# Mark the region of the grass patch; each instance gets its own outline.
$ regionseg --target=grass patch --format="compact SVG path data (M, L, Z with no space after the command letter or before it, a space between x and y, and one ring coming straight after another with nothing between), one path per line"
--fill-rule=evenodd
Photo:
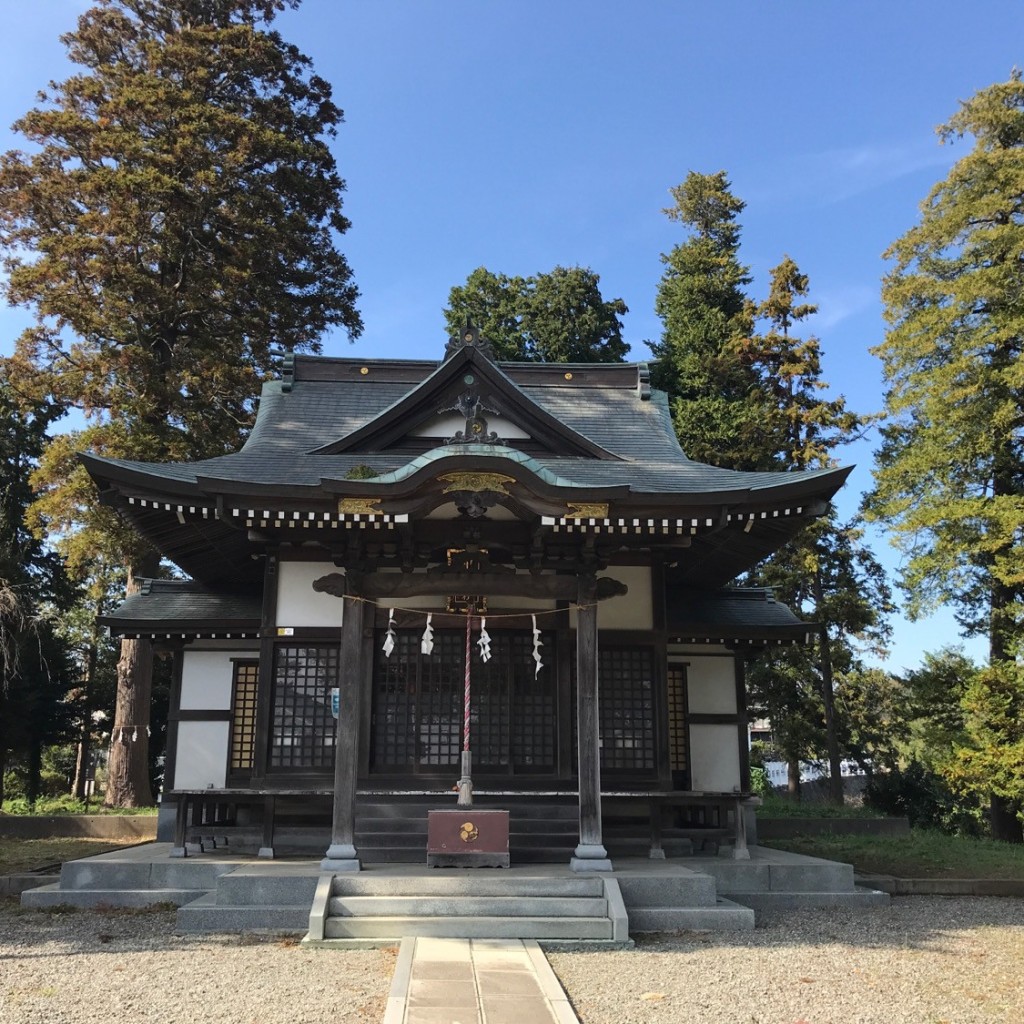
M1018 879L1024 879L1024 846L991 840L952 836L933 831L913 829L907 836L823 835L801 835L788 839L764 840L764 846L853 864L857 871L911 878Z
M876 818L885 816L877 811L859 804L849 803L838 805L823 801L794 801L782 796L771 794L762 798L762 805L756 809L758 817L767 818L787 818L796 817L819 818Z
M123 843L104 838L74 837L36 838L31 839L0 837L0 875L35 871L39 868L138 844L138 839L134 838Z
M0 813L9 815L49 817L59 815L78 815L83 814L121 816L155 816L158 812L157 806L134 808L112 808L104 806L99 799L93 799L87 804L68 796L60 797L41 797L33 807L22 797L5 800L0 808Z

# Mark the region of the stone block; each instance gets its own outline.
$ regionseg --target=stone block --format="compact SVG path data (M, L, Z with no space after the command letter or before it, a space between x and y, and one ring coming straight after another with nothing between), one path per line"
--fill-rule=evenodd
M685 931L727 931L752 930L756 924L754 910L725 899L718 899L714 906L694 907L647 907L630 910L629 923L631 933Z

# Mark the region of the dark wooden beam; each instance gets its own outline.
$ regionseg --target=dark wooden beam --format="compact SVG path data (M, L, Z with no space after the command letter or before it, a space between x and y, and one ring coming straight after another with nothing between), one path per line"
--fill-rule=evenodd
M362 574L359 584L360 594L367 599L412 597L441 593L468 593L486 596L498 595L576 601L579 584L575 575L522 575L494 573L432 572L420 574ZM346 575L333 573L313 581L315 591L341 597L346 594ZM628 593L626 585L610 577L602 577L595 582L593 599L598 601Z
M363 623L365 603L358 599L364 595L350 587L349 600L345 601L342 626L339 679L339 711L336 732L335 767L331 843L321 863L321 871L361 870L361 866L355 846L355 807L360 748L361 705L363 684Z
M600 780L600 748L598 702L598 641L596 597L596 583L592 577L581 576L578 581L576 682L577 688L579 813L579 842L569 866L575 871L611 870L612 866L603 843Z

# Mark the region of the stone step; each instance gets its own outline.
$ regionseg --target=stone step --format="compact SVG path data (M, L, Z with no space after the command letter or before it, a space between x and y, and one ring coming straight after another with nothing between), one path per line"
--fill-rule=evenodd
M801 892L853 892L854 884L853 866L802 855L788 854L784 857L778 856L776 851L760 848L758 858L744 861L725 858L713 859L702 865L702 869L715 878L718 890L730 896L741 893L778 892L796 893Z
M712 931L751 930L755 927L755 915L753 909L722 898L718 898L709 906L629 907L629 927L631 933L688 930Z
M417 896L333 896L328 903L330 917L444 917L452 915L463 917L537 917L608 918L608 908L606 899L590 898L511 896Z
M136 860L118 860L115 855L103 855L65 863L61 870L61 885L65 890L173 889L212 890L220 876L232 870L234 865L186 858L178 860L149 862Z
M158 904L172 904L179 907L192 901L203 894L203 890L183 889L64 889L58 883L23 891L21 898L22 906L34 908L44 908L60 906L70 906L86 909L100 907L143 907Z
M308 909L315 893L319 872L314 866L292 872L286 869L271 871L238 869L222 876L218 881L216 889L216 901L217 905L238 907L255 905L290 906L304 906Z
M461 938L612 939L612 923L608 918L528 917L465 916L421 917L396 916L359 918L329 917L325 923L325 939L357 938L400 938L406 936L456 937Z
M208 933L253 930L298 934L306 933L309 920L309 902L299 905L226 906L217 903L215 893L209 893L180 907L176 916L176 931L191 933Z
M599 877L568 877L518 876L502 871L444 873L440 868L436 874L420 877L374 876L370 873L340 873L335 875L331 890L331 896L416 896L529 897L555 897L600 899L604 897L604 880Z
M717 893L714 879L706 873L680 869L670 874L657 874L629 873L616 875L624 903L630 908L630 916L636 908L682 907L691 908L715 907Z

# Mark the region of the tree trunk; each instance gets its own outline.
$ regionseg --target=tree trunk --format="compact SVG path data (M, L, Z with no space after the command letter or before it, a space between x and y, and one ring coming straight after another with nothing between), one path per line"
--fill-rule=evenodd
M83 691L82 721L76 755L75 775L72 793L78 800L85 800L87 796L87 783L92 734L92 704L91 697L97 661L97 644L93 642L89 645Z
M819 622L819 655L829 768L829 781L828 785L829 801L834 804L843 805L845 801L843 781L841 771L841 757L835 720L834 697L834 681L830 641L826 622ZM813 578L813 589L815 601L815 619L820 618L824 605L824 592L820 569L816 569Z
M1012 610L1016 594L1010 588L997 583L992 586L989 626L990 664L994 665L1009 659L1013 632L1012 625L1014 621ZM1019 817L1020 807L1018 803L990 792L990 806L989 821L992 838L1003 841L1018 844L1024 843L1024 831ZM1004 480L996 479L996 493L1009 493L1008 489L1011 485Z
M2 736L0 736L0 807L2 807L3 800L5 799L5 794L4 775L6 768L7 753L2 741Z
M26 799L33 810L40 794L41 784L42 746L37 734L34 731L30 741L28 756L26 783Z
M990 826L992 837L1002 841L1019 844L1024 842L1024 833L1018 814L1019 809L1016 803L991 793L990 798Z
M133 807L152 806L154 802L149 776L149 756L148 729L150 717L153 663L152 643L148 640L122 640L120 656L117 667L117 687L115 717L111 739L105 805L109 807ZM150 571L149 575L155 574L158 564L157 558L145 559L142 568ZM136 577L130 573L127 594L137 593L140 585Z
M799 802L802 796L801 783L801 772L799 759L795 758L790 758L787 762L787 793L792 800Z

